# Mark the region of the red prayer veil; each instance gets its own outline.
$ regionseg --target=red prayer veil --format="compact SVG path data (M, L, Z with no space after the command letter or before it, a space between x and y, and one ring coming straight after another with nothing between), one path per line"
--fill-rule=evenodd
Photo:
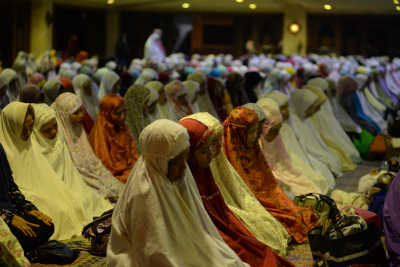
M217 185L215 181L210 168L199 169L194 154L195 150L199 149L205 142L211 133L207 126L194 119L188 118L178 122L188 130L190 141L188 164L200 193L204 206L217 229L224 240L237 254L241 259L252 267L286 266L294 266L273 252L267 245L257 240L254 236L230 210L224 201Z
M135 164L139 157L132 134L129 131L125 123L123 125L119 124L114 114L116 110L125 106L125 100L120 96L113 94L105 95L100 102L100 108L95 125L94 125L89 137L89 141L93 150L97 157L101 160L103 164L113 175L116 178L125 184Z
M313 212L310 207L298 207L293 202L283 191L277 182L263 155L258 141L251 148L247 148L246 144L247 136L247 131L254 123L258 121L258 116L253 110L240 106L233 110L223 124L224 133L223 140L223 149L227 158L249 188L261 203L286 229L296 242L302 243L308 239L308 231L319 225L317 217Z

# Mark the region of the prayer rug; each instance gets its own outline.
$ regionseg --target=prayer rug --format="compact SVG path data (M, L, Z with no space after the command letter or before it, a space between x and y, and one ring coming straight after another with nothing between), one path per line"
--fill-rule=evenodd
M67 265L44 264L33 264L31 265L37 267L42 266L51 267L60 266L83 267L105 267L106 265L106 257L97 256L89 254L89 250L91 249L91 242L87 239L86 239L81 236L80 237L72 239L61 241L61 242L66 244L70 246L71 248L76 249L81 251L81 252L78 258L73 264Z

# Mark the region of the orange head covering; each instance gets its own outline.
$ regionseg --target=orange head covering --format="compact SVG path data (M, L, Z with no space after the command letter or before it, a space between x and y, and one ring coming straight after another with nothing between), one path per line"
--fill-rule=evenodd
M254 123L258 122L258 115L250 109L243 107L236 107L230 114L223 124L224 133L223 140L223 149L227 158L249 188L261 203L287 230L294 240L300 243L308 239L307 232L318 225L318 219L308 206L308 208L296 206L284 192L277 182L261 151L259 142L257 140L251 148L247 148L246 144L247 138L247 131Z
M72 83L70 79L61 77L57 79L60 81L61 81L66 92L75 93L74 90L73 84Z
M89 52L84 51L80 51L77 56L75 61L79 63L80 63L85 59L87 58L89 54L87 53Z
M100 111L98 114L96 122L89 136L89 141L96 155L102 162L105 167L118 179L125 184L134 165L139 157L132 135L129 131L125 123L119 124L114 112L120 108L125 106L125 101L121 96L110 94L102 98L100 102ZM124 117L126 112L125 110Z

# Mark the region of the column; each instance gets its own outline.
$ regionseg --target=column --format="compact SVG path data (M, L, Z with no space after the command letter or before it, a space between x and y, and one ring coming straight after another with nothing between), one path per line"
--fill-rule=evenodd
M283 54L287 54L289 55L294 54L298 54L305 55L307 48L307 14L305 9L299 6L291 6L285 9L283 23ZM301 29L297 34L292 34L289 30L289 26L292 22L296 22L300 25Z
M53 13L53 0L40 0L36 1L32 1L31 18L31 43L30 47L32 52L38 57L42 53L52 48L53 46L53 23L52 19Z
M112 9L107 10L106 19L106 56L110 56L114 54L115 54L115 46L119 37L120 33L120 24L119 11L116 9L112 8Z

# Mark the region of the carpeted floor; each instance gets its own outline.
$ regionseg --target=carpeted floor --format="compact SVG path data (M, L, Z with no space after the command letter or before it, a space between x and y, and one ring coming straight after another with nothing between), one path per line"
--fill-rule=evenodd
M89 253L90 247L90 242L82 237L80 237L75 239L62 241L75 249L81 250L81 253L79 257L73 264L63 266L83 267L87 267L91 266L96 267L101 267L106 266L106 258L92 255ZM365 162L359 165L355 171L345 172L342 177L336 179L336 188L348 192L357 192L358 182L360 177L369 173L373 169L379 167L379 162ZM287 259L297 267L309 267L313 265L312 255L307 241L306 244L299 244L293 243L289 246L288 251ZM34 264L31 266L45 266L50 267L61 266L59 265L50 265ZM329 191L328 195L330 195Z

